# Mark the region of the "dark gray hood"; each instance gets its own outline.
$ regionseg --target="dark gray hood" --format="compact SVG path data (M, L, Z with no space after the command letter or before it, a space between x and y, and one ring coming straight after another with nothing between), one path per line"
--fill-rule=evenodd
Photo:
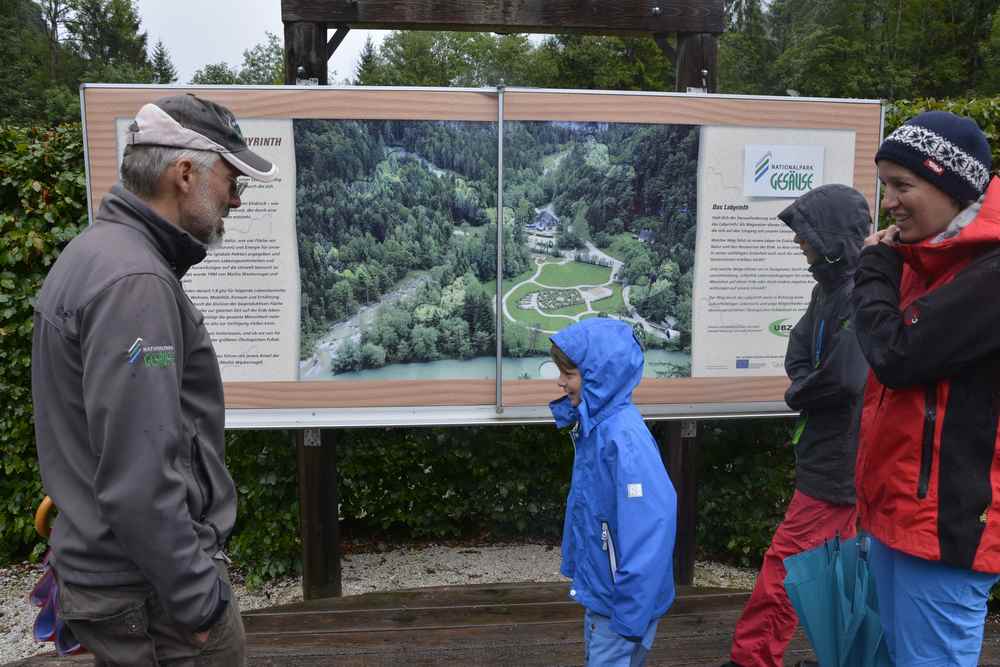
M801 238L805 240L829 263L842 264L842 270L852 271L857 265L863 240L871 233L871 220L868 203L862 194L853 188L840 184L827 184L814 189L799 197L796 201L779 213L778 217Z

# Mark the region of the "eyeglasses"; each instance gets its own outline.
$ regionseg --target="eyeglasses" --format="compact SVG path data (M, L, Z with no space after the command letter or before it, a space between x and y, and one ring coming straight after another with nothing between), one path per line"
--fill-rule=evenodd
M249 184L250 179L248 177L240 176L223 176L230 182L229 187L229 193L231 198L233 197L240 198L242 194L246 189ZM215 171L214 167L209 171Z

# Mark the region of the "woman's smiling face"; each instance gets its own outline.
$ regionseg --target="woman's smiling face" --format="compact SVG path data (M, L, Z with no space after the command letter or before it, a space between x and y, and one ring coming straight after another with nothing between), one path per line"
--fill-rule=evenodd
M882 205L893 219L899 233L898 240L907 243L914 243L936 235L945 230L960 210L959 204L949 195L903 166L888 160L880 160L877 165L879 178L884 187Z

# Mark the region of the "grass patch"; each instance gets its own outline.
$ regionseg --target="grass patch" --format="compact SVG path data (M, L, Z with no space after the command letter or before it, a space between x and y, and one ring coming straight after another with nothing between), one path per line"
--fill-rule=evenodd
M605 283L609 280L611 271L609 268L574 261L566 264L545 264L537 281L549 287L575 287L583 285L597 285Z
M624 300L622 294L622 286L617 283L613 283L611 287L613 294L603 299L591 303L591 307L595 310L613 314L618 314L620 308L624 306Z
M513 313L516 309L520 310L518 304L521 298L535 292L540 292L541 288L536 283L529 283L522 285L508 294L505 294L505 298L507 302L507 308Z
M582 303L574 306L568 306L552 310L542 309L546 314L553 315L575 316L586 311L586 305Z
M530 283L521 286L511 292L506 298L507 310L516 322L529 328L535 326L547 331L557 331L573 322L568 319L543 315L534 309L528 310L522 309L517 305L523 297L542 290L537 284Z
M514 285L531 278L534 274L536 268L533 264L531 269L513 277L504 279L503 284L503 289L505 291ZM486 291L491 295L495 295L496 291L496 280L492 280L481 283Z
M566 306L562 308L557 308L554 310L545 310L545 315L567 315L571 317L587 312L587 305L582 303L577 306Z
M505 224L513 224L515 217L515 212L513 208L505 206L504 209L504 220ZM496 223L496 207L488 207L483 209L485 211L490 222Z
M630 242L635 242L630 233L625 232L612 237L611 246L600 248L604 253L620 261L625 262L626 258L624 250L624 245Z
M536 326L543 330L553 332L558 331L567 326L574 323L574 321L566 318L557 318L540 315L537 311L516 310L511 312L519 323L528 327Z
M569 152L568 150L565 150L544 156L542 160L543 174L557 167Z

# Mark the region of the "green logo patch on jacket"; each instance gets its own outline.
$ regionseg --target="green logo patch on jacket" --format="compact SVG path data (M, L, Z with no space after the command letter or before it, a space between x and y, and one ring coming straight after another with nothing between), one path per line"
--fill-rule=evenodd
M148 350L144 350L143 358L144 366L152 368L165 368L175 365L175 353L172 348L168 350L158 350L152 351Z
M144 366L148 368L165 368L173 366L176 360L175 349L173 345L147 345L141 337L136 339L127 351L127 358L130 365L135 364L141 359Z

